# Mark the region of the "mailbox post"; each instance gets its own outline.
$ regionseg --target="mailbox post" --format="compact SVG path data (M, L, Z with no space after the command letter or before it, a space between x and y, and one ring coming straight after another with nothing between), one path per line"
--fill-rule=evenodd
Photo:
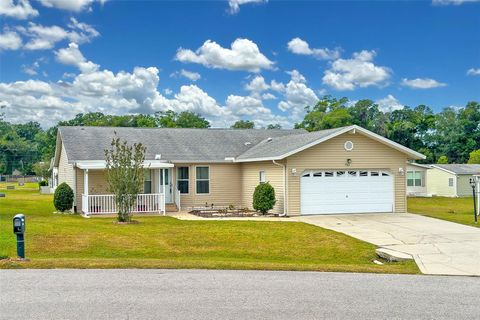
M25 221L25 216L22 214L18 214L14 216L13 221L13 231L15 235L16 233L17 239L17 254L21 259L25 259L25 247L24 243Z

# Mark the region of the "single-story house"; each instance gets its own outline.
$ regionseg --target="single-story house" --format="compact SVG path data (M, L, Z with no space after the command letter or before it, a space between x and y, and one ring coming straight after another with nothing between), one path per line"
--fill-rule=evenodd
M406 174L407 184L407 188L406 186L408 196L417 196L422 197L431 196L428 192L427 171L431 169L430 165L422 164L412 162L407 164Z
M430 164L431 169L427 171L428 189L428 193L434 196L459 197L472 195L472 188L469 180L474 175L480 174L480 164Z
M115 212L113 195L109 194L105 176L106 168L104 150L109 148L115 135L129 143L142 143L146 148L144 192L138 198L137 212L162 212L208 205L245 207L252 208L252 198L255 187L260 183L269 182L275 189L277 201L272 213L293 215L310 214L388 212L406 212L406 174L407 161L426 158L421 154L363 128L355 125L346 127L313 132L307 132L303 130L212 129L129 128L87 127L59 127L54 164L57 169L58 183L67 182L75 192L75 210L86 215Z

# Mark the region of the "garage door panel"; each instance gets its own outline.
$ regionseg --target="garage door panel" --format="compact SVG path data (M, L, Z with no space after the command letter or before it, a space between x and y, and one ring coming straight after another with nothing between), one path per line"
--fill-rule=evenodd
M360 170L356 170L357 174L347 175L339 173L335 170L311 170L320 176L313 176L313 174L303 174L301 178L301 214L308 214L350 213L385 212L393 212L394 193L393 180L392 176L379 169L380 170L361 170L364 175L359 177ZM326 171L329 175L334 171L334 176L325 176Z

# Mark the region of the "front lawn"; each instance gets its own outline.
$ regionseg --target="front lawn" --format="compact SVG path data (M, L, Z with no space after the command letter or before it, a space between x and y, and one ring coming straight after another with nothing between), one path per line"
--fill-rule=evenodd
M408 197L408 212L445 220L449 221L478 227L478 225L474 223L473 206L473 198L471 197L454 198L446 197L432 197L428 198L418 197Z
M300 270L402 273L419 273L414 261L374 265L375 246L338 233L301 223L234 221L182 221L169 217L134 217L141 223L137 225L118 225L112 223L113 218L98 218L86 219L76 215L53 214L52 196L39 194L36 188L25 188L14 191L0 190L8 194L6 198L0 198L0 254L15 258L16 252L11 219L15 213L26 213L26 255L31 261L24 262L0 261L0 268L193 268L238 269Z

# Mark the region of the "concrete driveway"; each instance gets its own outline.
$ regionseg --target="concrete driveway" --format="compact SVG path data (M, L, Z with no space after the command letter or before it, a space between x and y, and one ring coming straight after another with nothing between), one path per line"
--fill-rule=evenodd
M381 247L409 254L414 258L421 271L426 274L447 275L473 275L480 276L480 228L472 227L413 214L388 213L390 214L372 214L305 216L294 218L296 220L340 232Z

